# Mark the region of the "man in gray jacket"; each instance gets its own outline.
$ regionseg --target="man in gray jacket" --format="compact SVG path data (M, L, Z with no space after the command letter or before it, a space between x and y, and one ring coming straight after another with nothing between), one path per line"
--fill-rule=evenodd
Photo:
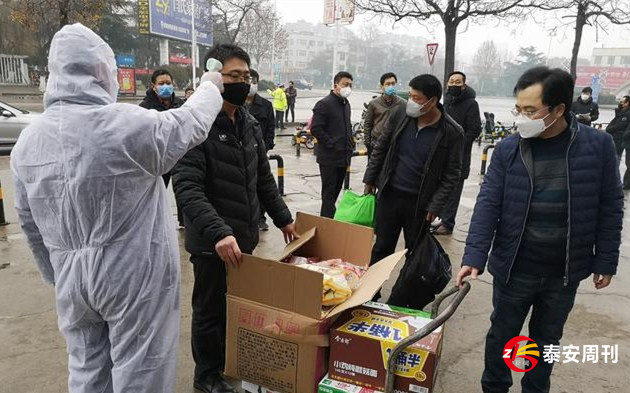
M365 140L365 144L368 151L368 156L370 156L388 120L391 113L395 112L396 108L406 105L406 101L396 95L397 76L393 73L389 72L382 75L380 79L380 85L383 93L380 97L376 98L369 103L367 107L367 111L364 123Z

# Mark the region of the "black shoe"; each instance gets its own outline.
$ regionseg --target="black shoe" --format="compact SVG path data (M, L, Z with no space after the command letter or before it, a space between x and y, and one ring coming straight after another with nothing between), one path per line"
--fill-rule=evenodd
M260 221L258 225L260 231L268 231L269 229L269 225L264 221Z
M202 392L207 393L238 393L234 388L219 375L215 375L206 379L203 381L194 380L194 388Z

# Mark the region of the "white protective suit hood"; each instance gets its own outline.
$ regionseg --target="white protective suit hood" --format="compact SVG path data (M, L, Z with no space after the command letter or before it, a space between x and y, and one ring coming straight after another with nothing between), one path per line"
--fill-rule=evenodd
M48 107L59 101L75 102L106 105L116 102L119 85L117 79L117 70L114 53L108 44L91 30L79 23L67 25L55 34L50 47L48 63L48 67L50 72L44 98L44 106Z

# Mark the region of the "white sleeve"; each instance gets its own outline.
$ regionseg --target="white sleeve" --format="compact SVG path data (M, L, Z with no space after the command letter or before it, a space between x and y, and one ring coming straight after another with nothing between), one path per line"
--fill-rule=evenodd
M38 268L44 281L54 285L54 271L51 264L48 250L44 244L41 234L32 216L28 201L26 190L24 185L14 172L13 174L15 186L15 206L23 232L24 233Z
M203 82L182 107L157 113L158 123L153 125L153 143L158 155L158 166L156 175L161 175L170 171L175 164L191 149L205 141L212 126L223 105L223 99L217 87L209 82Z

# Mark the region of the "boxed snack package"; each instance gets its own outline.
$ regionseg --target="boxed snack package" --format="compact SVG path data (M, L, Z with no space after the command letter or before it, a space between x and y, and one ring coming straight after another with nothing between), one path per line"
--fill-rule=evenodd
M387 364L391 352L400 341L416 332L431 321L429 313L369 302L365 304L347 311L337 320L330 333L331 348L329 364L329 377L334 380L357 385L383 392L385 387ZM441 350L442 329L438 328L428 335L399 354L397 361L395 388L397 393L429 393L435 382Z
M383 393L375 390L354 385L345 382L341 382L330 379L327 375L320 383L318 389L318 393Z

